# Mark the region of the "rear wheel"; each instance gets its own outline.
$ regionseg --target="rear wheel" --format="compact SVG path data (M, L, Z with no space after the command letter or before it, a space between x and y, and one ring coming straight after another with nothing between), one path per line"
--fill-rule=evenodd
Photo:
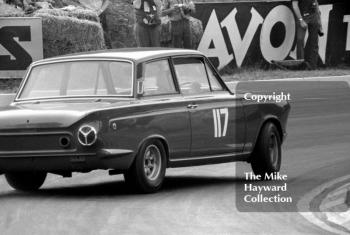
M270 174L274 172L278 172L280 170L281 162L281 140L279 132L276 126L272 123L268 121L263 127L259 136L254 150L252 155L251 164L254 174L263 176L262 177L263 180L266 174Z
M124 175L125 181L139 191L145 193L152 193L158 191L162 185L165 176L166 166L166 153L163 144L158 140L147 140L141 147L139 151L134 162L131 167Z
M46 172L16 172L14 173L6 173L5 176L8 183L11 187L17 190L26 191L34 191L40 188L43 184L46 178L47 174Z

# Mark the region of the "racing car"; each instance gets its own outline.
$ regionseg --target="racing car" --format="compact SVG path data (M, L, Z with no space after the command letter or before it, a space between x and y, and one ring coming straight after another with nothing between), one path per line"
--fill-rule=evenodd
M45 59L31 64L13 101L7 107L0 109L0 174L4 174L7 181L14 189L25 191L37 190L42 186L48 173L71 177L73 172L88 172L102 169L108 171L110 175L123 174L126 182L142 193L150 193L158 191L164 181L167 168L241 161L250 163L255 174L279 172L281 164L281 147L286 135L286 125L290 107L288 102L268 102L260 103L244 99L244 94L238 94L230 90L208 58L200 52L193 50L161 48L132 48L124 49L88 52Z

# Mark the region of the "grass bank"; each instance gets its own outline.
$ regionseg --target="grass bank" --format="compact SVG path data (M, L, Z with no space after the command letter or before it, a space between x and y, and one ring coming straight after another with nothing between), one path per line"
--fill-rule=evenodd
M278 69L274 70L265 70L254 68L242 68L233 70L228 73L226 72L221 73L225 80L229 81L236 80L242 81L257 80L277 79L290 78L295 78L316 77L335 76L350 75L350 67L343 66L338 68L323 68L316 70L297 70L299 71L281 70Z

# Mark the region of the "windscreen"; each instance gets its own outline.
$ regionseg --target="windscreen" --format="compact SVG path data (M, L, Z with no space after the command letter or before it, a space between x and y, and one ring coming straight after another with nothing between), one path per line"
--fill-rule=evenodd
M133 76L132 71L133 67L131 62L117 61L70 61L66 62L60 62L40 65L33 67L19 96L19 99L51 98L64 97L87 96L132 96L132 92Z

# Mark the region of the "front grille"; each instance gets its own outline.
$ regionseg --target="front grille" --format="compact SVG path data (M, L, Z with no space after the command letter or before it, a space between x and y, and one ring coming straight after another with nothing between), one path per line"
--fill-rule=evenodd
M74 147L72 142L67 146L62 146L62 139L72 140L72 136L67 133L36 133L32 134L28 133L15 134L11 133L7 134L1 133L0 136L0 152L19 151L35 151L52 150L73 149Z

